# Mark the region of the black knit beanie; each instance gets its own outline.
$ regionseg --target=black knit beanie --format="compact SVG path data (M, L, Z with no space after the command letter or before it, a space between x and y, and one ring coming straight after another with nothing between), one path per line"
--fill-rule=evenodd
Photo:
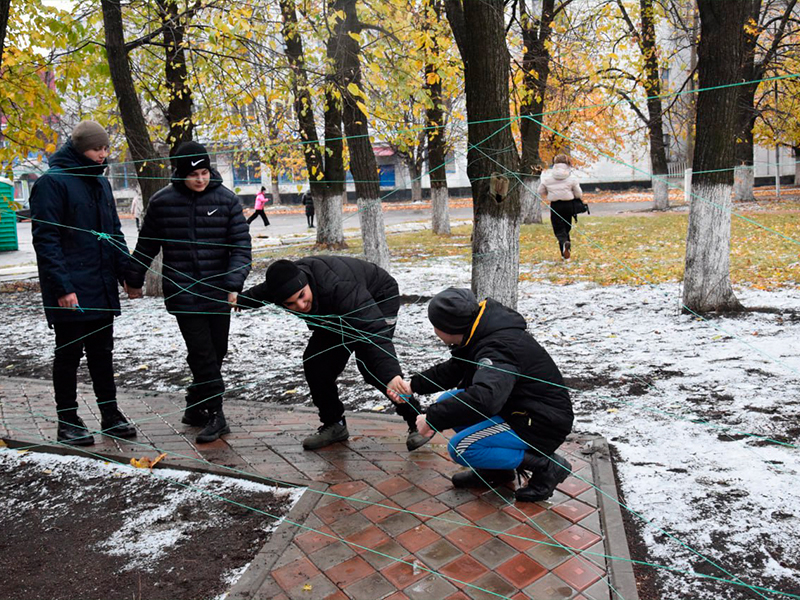
M268 299L271 303L280 305L288 298L295 294L308 284L308 279L305 273L298 268L293 261L282 259L271 264L266 273L266 281L268 293Z
M87 120L79 123L74 129L71 135L72 144L76 151L82 154L88 150L110 145L109 135L103 127L95 121Z
M444 333L453 334L467 333L472 326L480 310L480 306L473 292L468 289L450 287L436 295L430 300L428 307L428 316L432 325Z
M176 168L176 174L179 179L185 179L192 172L199 169L211 169L211 163L210 158L206 149L203 145L193 141L189 141L180 145L175 152Z

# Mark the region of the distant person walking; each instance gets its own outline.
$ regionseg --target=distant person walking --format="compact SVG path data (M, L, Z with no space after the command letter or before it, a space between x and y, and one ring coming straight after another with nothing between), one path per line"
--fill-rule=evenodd
M260 191L255 198L255 211L247 220L248 225L260 215L265 226L269 226L270 222L264 211L264 208L267 203L267 199L265 195L266 189L263 185Z
M137 231L141 231L141 226L143 210L143 203L141 195L137 192L134 196L131 202L130 214L132 215L135 220L136 227Z
M129 261L129 256L109 182L104 176L109 152L109 137L104 128L94 121L83 121L76 126L70 138L49 160L49 170L35 182L31 195L32 237L37 259L42 297L48 323L55 332L55 351L52 375L58 419L57 439L60 443L77 446L91 445L95 441L78 415L77 390L77 372L84 350L101 417L102 432L112 436L127 438L136 436L136 430L118 410L112 357L114 317L120 314L119 288Z
M577 180L571 172L569 156L560 153L554 159L554 165L551 171L542 176L538 190L538 194L549 203L551 215L551 223L555 236L558 240L561 256L565 259L569 259L571 255L571 242L570 238L571 222L575 216L573 200L582 198L582 190Z
M314 228L314 223L315 209L312 195L311 195L310 191L306 191L302 197L302 203L305 207L305 214L307 219L307 223L309 228Z

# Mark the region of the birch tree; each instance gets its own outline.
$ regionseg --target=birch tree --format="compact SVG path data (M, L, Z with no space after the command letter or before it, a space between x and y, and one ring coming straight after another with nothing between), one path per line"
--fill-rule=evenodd
M684 309L700 313L738 310L742 308L732 289L730 274L731 199L733 174L729 167L734 158L740 90L731 83L741 81L742 67L746 52L745 30L754 5L754 0L740 0L730 3L713 0L698 0L701 30L698 51L699 86L703 90L698 97L694 168L697 173L692 181L693 197L691 201L686 247L683 299Z

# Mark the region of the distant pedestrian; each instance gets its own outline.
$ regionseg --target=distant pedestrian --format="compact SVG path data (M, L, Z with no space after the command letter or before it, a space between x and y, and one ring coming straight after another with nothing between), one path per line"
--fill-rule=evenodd
M315 208L313 198L310 191L306 191L303 195L301 200L303 205L305 206L305 214L307 219L307 223L309 228L314 228L314 224Z
M569 259L571 255L571 242L570 238L571 222L575 215L573 200L582 198L582 190L577 180L571 172L569 157L564 154L560 154L555 157L552 170L542 176L538 190L538 194L549 202L552 229L558 241L561 255L565 259Z
M143 209L143 203L142 199L141 194L137 192L132 199L131 203L130 214L134 217L136 226L137 232L141 230L141 225Z
M109 182L104 176L109 152L109 138L104 128L94 121L83 121L76 126L69 140L49 160L49 170L34 183L30 199L33 243L37 257L41 291L48 324L54 329L56 346L53 364L53 383L58 414L57 441L76 446L92 445L94 439L77 413L77 372L84 350L100 412L102 432L112 436L126 438L136 436L136 431L118 409L112 356L114 317L120 314L119 288L129 261L129 256Z
M187 388L186 407L182 420L184 424L203 428L195 439L199 443L209 443L230 432L223 411L224 384L221 373L222 362L227 352L231 309L250 269L251 257L251 241L239 198L223 185L220 174L212 168L206 147L194 142L185 142L176 151L176 166L171 185L158 191L150 201L135 251L126 278L130 297L141 297L145 273L159 251L163 251L163 284L166 308L176 319L187 348L187 361L193 376L193 383Z
M247 220L247 225L251 224L253 220L255 220L257 216L261 216L264 226L269 226L270 222L265 213L264 208L267 203L267 199L265 193L266 189L263 185L260 191L255 198L255 211Z

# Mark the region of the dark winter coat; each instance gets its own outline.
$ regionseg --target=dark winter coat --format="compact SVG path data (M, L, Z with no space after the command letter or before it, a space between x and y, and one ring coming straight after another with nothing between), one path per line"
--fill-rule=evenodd
M414 393L427 394L454 389L464 389L456 396L436 403L427 410L426 421L437 431L456 427L473 425L495 415L501 416L524 441L547 454L551 453L562 443L572 427L573 417L571 402L560 372L550 356L526 330L525 320L520 314L491 299L487 299L465 343L452 350L452 358L412 377L411 386Z
M305 207L305 215L315 215L315 208L312 195L309 193L304 193L301 199L302 203Z
M228 312L227 293L241 291L251 265L251 240L239 198L233 192L222 186L220 174L211 169L211 182L203 192L197 193L188 189L182 180L173 175L172 184L156 193L150 201L126 278L128 285L134 288L142 288L146 271L159 250L163 250L163 288L167 310L171 313L202 312Z
M107 165L99 165L76 150L69 140L49 161L50 169L34 183L30 199L33 243L36 252L43 302L48 323L95 320L111 314L120 315L119 284L123 279L129 256L109 182L102 175ZM74 292L83 312L58 307L58 298ZM95 233L110 235L107 240Z
M387 271L370 262L354 258L334 256L314 256L294 261L296 266L307 276L312 295L312 307L310 313L303 315L310 330L330 332L340 345L344 340L350 348L363 339L359 351L367 369L380 381L388 382L396 376L402 374L394 346L387 331L392 331L400 305L398 283ZM262 283L242 293L237 303L244 308L255 308L264 305L268 297L266 283Z

